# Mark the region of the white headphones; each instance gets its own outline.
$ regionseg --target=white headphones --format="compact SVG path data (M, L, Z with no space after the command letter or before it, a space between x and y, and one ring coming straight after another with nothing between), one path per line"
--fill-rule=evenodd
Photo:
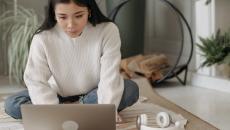
M136 124L138 130L184 130L184 125L185 125L184 121L177 121L174 123L173 123L171 118L169 114L165 112L161 112L157 114L156 121L160 128L155 128L147 126L148 122L148 118L146 114L142 114L137 117ZM171 126L169 125L174 124Z

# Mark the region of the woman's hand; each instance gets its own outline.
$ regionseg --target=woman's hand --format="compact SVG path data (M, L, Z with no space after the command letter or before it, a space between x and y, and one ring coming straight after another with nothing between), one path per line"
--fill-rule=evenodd
M117 113L116 118L116 122L118 123L122 123L122 121L123 121L121 116Z

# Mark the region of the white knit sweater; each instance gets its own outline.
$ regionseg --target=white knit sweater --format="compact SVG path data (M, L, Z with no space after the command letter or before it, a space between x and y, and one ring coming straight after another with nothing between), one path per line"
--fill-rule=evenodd
M94 28L89 22L79 37L75 38L70 37L57 25L52 29L38 34L33 37L27 64L24 75L24 80L29 92L33 104L58 104L59 102L57 97L57 93L64 97L69 96L84 94L98 86L98 104L115 104L118 108L124 88L124 82L119 72L120 61L121 59L120 47L121 43L118 29L116 25L110 22L96 25Z

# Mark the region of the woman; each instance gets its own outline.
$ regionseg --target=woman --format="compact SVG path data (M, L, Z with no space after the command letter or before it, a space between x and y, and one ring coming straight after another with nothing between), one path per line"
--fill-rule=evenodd
M115 104L118 112L135 103L139 96L138 86L130 80L123 80L119 72L121 56L120 51L120 44L121 44L118 27L102 14L94 0L49 0L48 9L45 20L41 27L36 31L31 44L26 68L24 74L24 80L28 89L10 97L5 102L5 111L11 116L17 119L21 118L20 104L52 104L67 103L77 101L80 97L80 102L87 104ZM117 122L121 119L118 114Z

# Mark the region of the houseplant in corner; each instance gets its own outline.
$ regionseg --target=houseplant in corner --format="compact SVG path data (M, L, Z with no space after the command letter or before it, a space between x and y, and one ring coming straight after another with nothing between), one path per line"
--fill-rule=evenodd
M30 43L32 36L37 28L38 22L38 17L34 10L32 9L27 9L19 5L16 4L18 3L14 1L14 3L11 3L7 2L7 3L11 8L8 9L0 15L0 26L4 27L3 33L1 36L3 41L0 44L3 43L7 43L8 49L8 55L9 77L11 81L16 81L16 83L24 84L23 83L23 75L28 55Z
M202 54L201 54L205 59L201 66L202 67L206 66L209 67L215 65L216 67L217 72L217 76L223 76L229 78L230 78L230 29L229 31L222 34L220 30L219 29L215 35L208 38L200 38L201 43L196 45L199 46L197 47L201 50Z

